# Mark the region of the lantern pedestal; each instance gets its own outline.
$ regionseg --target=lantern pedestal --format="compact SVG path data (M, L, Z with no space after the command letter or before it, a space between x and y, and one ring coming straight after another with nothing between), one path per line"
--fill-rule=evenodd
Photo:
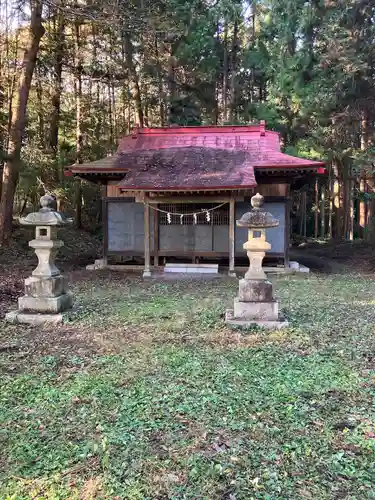
M272 329L279 329L288 326L288 323L282 315L280 311L279 302L273 297L273 287L271 282L267 280L254 280L242 279L239 283L239 294L234 300L234 308L226 311L226 323L233 326L251 327L255 325L263 328Z
M44 196L41 200L42 209L36 213L29 214L25 219L21 219L20 224L36 226L36 237L28 245L33 248L38 258L38 265L30 277L25 280L25 295L18 299L18 310L10 312L6 316L7 322L28 324L38 326L48 323L57 324L63 321L62 313L73 306L73 296L69 290L66 277L62 275L55 265L55 256L59 248L63 247L63 242L57 239L57 227L70 223L70 219L65 219L58 212L54 212L50 205L53 200L50 196Z
M239 326L246 327L257 326L269 329L279 329L288 326L288 323L282 315L279 308L279 302L273 298L270 300L263 300L241 301L239 297L234 298L234 308L227 310L225 319L227 324L234 326ZM259 285L254 281L254 287L251 294L255 300L259 287ZM249 289L249 282L247 286ZM272 292L272 284L271 287Z
M238 296L234 300L234 308L226 311L226 323L230 325L248 327L255 325L261 327L271 329L279 329L288 326L288 323L280 313L278 301L273 297L273 287L271 282L267 278L262 268L262 264L266 251L270 250L271 246L266 240L265 228L276 227L279 223L272 215L261 209L263 202L263 197L258 194L251 199L253 210L245 214L237 223L237 225L248 228L248 241L242 246L247 253L250 263L249 267L244 279L239 280L239 291Z

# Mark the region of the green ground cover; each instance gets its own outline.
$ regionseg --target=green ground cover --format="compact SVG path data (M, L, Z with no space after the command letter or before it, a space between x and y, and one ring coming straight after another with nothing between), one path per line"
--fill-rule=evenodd
M0 400L0 499L226 499L230 500L315 498L320 499L339 499L375 498L375 430L374 426L375 360L374 320L375 281L350 275L319 275L278 278L275 286L291 326L285 331L268 333L258 330L229 330L223 323L224 309L231 304L237 288L237 281L228 279L169 282L146 282L118 273L91 274L75 270L71 275L77 306L64 326L48 330L11 326L0 321L0 363L1 377Z

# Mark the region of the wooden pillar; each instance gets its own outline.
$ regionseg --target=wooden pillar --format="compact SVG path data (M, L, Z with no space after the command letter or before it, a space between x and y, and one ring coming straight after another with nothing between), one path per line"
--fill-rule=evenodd
M102 203L102 224L104 236L103 247L103 259L102 257L103 266L107 266L108 262L108 211L107 190L107 186L105 185L101 187Z
M304 205L303 206L304 219L303 220L303 235L306 239L307 235L307 194L308 193L304 192L303 201Z
M159 214L158 210L153 210L154 214L153 220L154 228L154 241L153 245L154 257L154 268L158 267L159 263L159 256L158 252L159 248ZM155 208L157 208L157 204L155 204Z
M306 215L307 209L307 195L306 191L302 191L301 193L300 191L300 235L306 237L306 219L307 213Z
M315 203L314 220L315 224L314 225L314 236L316 240L318 238L319 228L319 183L318 178L316 178L315 183Z
M290 263L289 255L290 251L291 229L291 217L292 201L290 197L289 195L285 202L285 228L284 255L284 266L285 268L289 268L289 261Z
M323 183L321 190L321 206L320 210L321 214L320 227L320 236L323 240L326 236L325 216L325 186Z
M335 214L334 221L335 223L333 235L335 240L341 240L343 236L343 217L342 208L343 188L343 184L339 175L339 167L337 162L333 164L333 191L332 196L333 202L334 216Z
M143 277L151 277L150 260L150 211L149 200L147 196L145 196L144 201L144 257L145 263L144 268Z
M235 201L232 197L230 201L229 212L229 272L229 276L236 276L235 271L235 214Z

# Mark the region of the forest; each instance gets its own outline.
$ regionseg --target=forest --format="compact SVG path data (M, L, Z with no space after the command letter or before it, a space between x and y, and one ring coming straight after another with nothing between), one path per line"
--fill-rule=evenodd
M105 0L0 0L0 169L2 173L0 209L0 245L5 245L11 238L14 217L32 208L37 209L39 196L45 192L55 195L58 208L74 214L76 227L94 231L100 230L101 187L64 177L64 166L103 158L115 151L118 140L137 126L246 124L265 120L268 128L280 132L285 152L308 158L326 160L328 174L294 195L294 208L298 219L297 230L301 236L338 239L372 238L375 213L375 181L373 164L375 107L374 0Z

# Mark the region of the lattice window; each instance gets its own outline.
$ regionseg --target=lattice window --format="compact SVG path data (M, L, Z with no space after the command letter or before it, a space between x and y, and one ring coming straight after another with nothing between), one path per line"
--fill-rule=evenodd
M217 203L212 203L192 204L186 203L188 204L160 204L158 208L166 212L170 213L171 219L171 223L168 222L167 213L159 212L159 225L185 225L194 225L195 223L193 213L197 213L197 216L196 225L229 225L229 204L226 204L215 210L210 210L219 204ZM210 219L208 222L206 213L198 213L205 210L209 210ZM181 222L180 214L184 214Z

